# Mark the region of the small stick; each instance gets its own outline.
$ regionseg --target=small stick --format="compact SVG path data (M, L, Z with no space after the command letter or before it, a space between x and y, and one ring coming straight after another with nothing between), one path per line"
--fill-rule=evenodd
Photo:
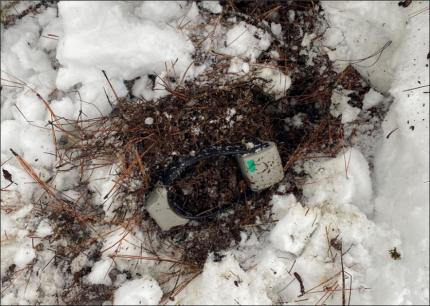
M110 86L117 101L119 101L119 97L117 96L116 92L113 87L108 77L107 76L106 72L103 69L102 72L103 73L105 77L108 82L109 86Z
M342 282L342 305L346 305L345 287L345 274L343 261L342 246L341 244L341 251L340 249L341 254L340 258L341 262L341 266Z
M326 280L322 282L310 289L308 289L305 293L305 294L310 293L311 293L311 291L317 288L333 279L338 276L341 272L336 273L334 276L333 276Z
M287 288L288 288L289 285L293 283L293 282L297 279L293 278L291 280L287 285L277 292L277 294L281 293L283 291Z
M393 133L399 129L400 128L396 128L394 129L387 134L386 139L390 139L389 138Z
M337 289L339 286L337 283L334 288L335 289L331 289L327 292L329 293L322 303L321 304L321 305L325 305L325 303L337 290Z
M182 76L180 81L178 85L179 86L181 86L182 82L183 82L188 71L192 66L194 63L194 61L192 61L187 68Z
M402 91L405 92L412 91L413 90L422 88L430 86L430 85L425 85L417 87L404 90Z
M301 277L297 272L294 272L293 274L298 281L299 282L301 294L298 296L300 297L304 295L305 293L304 285Z
M288 274L290 274L296 262L296 258L293 263L288 272Z

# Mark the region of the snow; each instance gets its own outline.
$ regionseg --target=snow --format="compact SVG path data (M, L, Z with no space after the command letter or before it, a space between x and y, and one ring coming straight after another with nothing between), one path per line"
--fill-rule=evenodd
M110 234L105 237L102 242L102 257L97 263L101 265L107 262L112 262L113 257L115 261L115 268L121 270L126 270L130 264L133 264L135 268L139 268L144 272L149 272L152 268L155 262L151 261L147 262L141 260L137 265L133 257L150 256L147 252L143 250L144 233L140 228L136 227L129 229L122 227L114 227L110 229Z
M305 301L297 302L300 286L294 273L299 273L306 291L331 278L341 284L340 251L330 245L330 240L341 244L345 269L352 277L352 304L429 304L429 292L429 118L428 87L412 89L429 84L429 62L426 56L429 49L429 15L426 2L415 1L407 8L398 7L397 1L367 2L323 1L322 6L330 26L325 33L321 44L340 72L351 63L373 87L365 95L362 109L350 105L349 91L339 88L333 93L331 111L346 124L345 131L372 108L389 105L379 136L363 137L353 147L344 147L337 156L306 161L300 169L305 175L303 197L299 202L292 194L272 196L274 226L256 225L261 231L241 232L241 244L224 252L221 259L214 255L209 257L201 274L179 293L172 303L189 304L262 304L285 303L317 304L322 294L308 294ZM113 286L113 304L159 304L163 295L164 285L160 280L169 266L156 261L132 259L150 255L143 248L147 230L142 224L99 225L95 230L99 241L75 256L69 269L54 263L50 239L58 230L48 219L40 216L40 206L36 203L43 193L11 154L11 148L23 157L43 180L52 179L52 185L73 199L81 183L79 170L55 171L55 149L48 120L53 120L45 105L34 93L39 93L59 118L75 119L81 116L90 119L111 113L112 108L105 95L115 104L115 97L101 70L105 70L118 96L123 98L128 93L123 81L138 78L132 89L133 95L148 100L169 94L162 85L167 78L181 79L192 60L196 49L188 35L196 28L204 28L203 33L214 33L200 46L206 51L213 50L229 57L228 74L243 76L254 71L267 81L265 90L279 98L283 98L294 80L293 72L282 71L268 63L263 67L255 65L256 59L272 44L272 37L265 31L243 21L217 27L201 24L201 11L222 14L219 2L205 1L198 4L186 2L59 2L59 17L53 7L33 16L23 18L8 29L1 28L1 154L2 168L11 174L14 181L2 195L1 226L1 278L5 279L12 264L17 266L11 288L2 289L2 304L57 304L66 287L73 283L73 276L87 268L91 271L83 278L87 284ZM123 203L114 198L103 199L115 184L117 167L105 166L83 173L92 194L91 202L103 212L103 221L112 221L115 212ZM305 33L301 46L307 49L320 38L313 33ZM192 64L185 79L191 80L207 67L206 62L198 68ZM271 23L270 28L275 37L283 33L281 24ZM395 247L402 257L394 261L388 251ZM296 127L305 124L299 113L292 118ZM91 259L89 254L97 248L102 252L99 258ZM236 110L230 109L225 118L232 123ZM327 303L340 304L340 295L336 294ZM12 80L15 87L3 86L3 79ZM298 17L291 9L288 13L291 23ZM154 118L142 118L146 124L154 124ZM57 245L68 246L71 242L60 240ZM1 189L10 183L2 178ZM369 58L385 46L383 52Z
M303 188L303 195L307 198L309 205L321 205L325 203L340 204L352 204L360 208L360 210L368 214L373 212L372 193L372 185L368 163L360 151L354 148L346 148L340 152L336 158L330 159L324 161L310 162L305 165L306 172L310 176Z
M211 13L216 14L220 14L222 11L222 7L219 3L218 1L202 1L201 4L201 6L205 9L209 10Z
M270 68L265 67L258 71L258 76L269 82L263 86L265 91L269 93L274 95L276 98L280 98L286 95L287 90L291 87L291 78L287 75L286 75L278 69Z
M406 267L404 294L392 303L404 303L419 304L428 303L429 261L429 222L428 217L429 189L429 113L428 94L423 93L423 89L404 92L405 90L429 83L428 59L425 57L429 49L429 23L428 10L423 10L429 3L416 1L407 8L396 7L396 3L388 2L378 2L371 6L363 2L354 2L347 6L340 2L324 2L323 6L335 27L343 31L344 44L337 46L336 53L345 58L359 58L373 50L380 48L382 43L388 40L392 40L392 45L384 51L378 62L371 67L362 66L375 61L371 59L356 66L363 75L369 78L378 91L390 93L395 98L382 125L384 136L396 129L390 137L382 140L376 153L375 162L375 222L384 223L399 230L403 245L403 258L399 266ZM377 303L387 303L386 296L377 296ZM350 30L360 26L360 31ZM343 14L336 14L340 9ZM395 277L398 282L400 277Z
M275 219L279 220L284 217L287 212L288 212L289 208L294 206L298 203L294 195L290 194L286 196L274 195L272 198L271 205L272 203L272 213Z
M258 28L242 21L228 30L226 34L224 44L225 47L221 48L220 52L228 55L241 57L255 63L256 58L260 55L262 51L267 50L271 42L271 38L269 34Z
M45 121L33 121L34 125L28 125L24 126L19 135L19 146L23 153L23 157L27 160L31 161L43 167L49 167L53 164L55 160L55 155L51 153L55 153L55 145L52 140L51 130L48 128L43 129L39 128L45 125ZM34 141L37 139L37 142Z
M167 24L175 21L186 15L187 11L190 9L190 5L187 5L186 1L168 1L164 2L152 1L146 1L136 6L137 7L134 12L137 16L145 20L150 20L155 23L165 23Z
M271 300L266 296L262 280L254 279L240 267L239 263L231 254L227 254L225 258L220 262L213 262L213 258L209 257L208 261L205 265L202 275L196 278L177 298L177 302L184 305L191 304L208 305L221 304L251 304L255 305L260 304L270 304Z
M151 117L147 117L146 119L145 117L144 123L147 125L152 125L154 123L154 119Z
M57 51L57 59L65 66L59 70L60 81L57 78L57 85L60 89L72 86L81 80L81 70L87 72L85 81L89 82L102 79L101 70L105 70L110 78L131 79L143 74L163 71L165 62L169 63L179 59L176 68L183 71L190 62L189 53L193 52L193 47L180 33L169 27L163 26L163 28L152 22L142 21L127 12L126 7L121 2L60 2L59 8L63 23L64 36L60 39ZM160 51L155 58L152 51L154 48ZM146 2L142 5L154 7L153 4ZM101 31L97 29L111 29L108 31Z
M249 64L245 62L241 59L238 57L234 57L230 62L230 67L229 65L228 73L237 74L245 74L249 72L250 70Z
M74 273L79 272L82 268L88 264L88 260L87 256L83 253L80 254L74 258L71 264L71 272Z
M410 92L403 92L403 90L419 86L417 79L424 84L429 84L428 62L420 49L429 50L428 34L428 14L412 20L407 29L410 33L400 47L400 61L396 68L398 76L395 80L390 91L394 98L394 102L383 125L384 133L388 134L395 128L400 128L382 144L376 156L376 178L379 189L375 202L376 204L377 220L387 222L390 226L401 229L402 239L405 245L404 253L404 264L408 266L407 282L411 291L406 297L406 301L417 304L428 302L429 264L429 219L422 217L429 215L429 111L428 94L423 93L423 89ZM411 29L421 26L423 31L416 33ZM386 211L391 211L397 212L387 216ZM411 64L416 58L416 66ZM409 48L412 44L416 48Z
M108 275L111 268L113 264L112 260L106 259L105 259L95 263L92 267L91 273L87 275L86 279L88 283L98 285L100 284L105 285L111 285L112 281L109 275Z
M150 277L146 276L141 278L130 281L125 282L115 291L113 305L154 305L158 304L162 297L163 293L157 282Z
M236 110L233 108L228 108L227 111L227 115L225 119L228 122L230 122L232 118L236 113Z
M299 283L295 279L294 273L298 273L302 279L306 290L317 286L317 290L323 290L322 285L318 287L322 280L333 278L340 280L340 266L339 258L334 249L328 250L327 239L338 238L342 243L343 251L349 250L344 257L347 273L353 275L355 288L373 287L380 286L380 290L384 287L399 293L386 300L399 301L404 291L404 282L390 282L390 278L393 273L404 273L405 269L393 263L387 251L393 247L403 250L395 233L377 226L354 206L347 204L336 208L328 204L313 208L306 208L296 201L292 195L276 196L273 202L280 220L269 234L270 239L260 240L253 235L247 238L243 237L240 249L226 252L220 262L209 257L202 273L177 296L175 302L182 304L222 304L226 303L255 304L266 304L284 301L296 301L300 291ZM353 294L351 304L370 304L374 301L373 292L362 289L359 294ZM306 296L308 304L314 304L320 299L319 295L311 294ZM294 243L289 239L289 233L299 240ZM333 304L340 303L340 296L338 300L332 300ZM289 250L296 250L298 254L292 254ZM297 226L293 226L290 222L295 222ZM283 230L286 235L280 235ZM377 271L382 271L382 275Z
M35 253L33 249L30 245L26 245L20 247L15 254L14 261L14 262L18 268L22 268L24 267L32 261L35 257Z
M168 94L167 90L163 87L163 83L160 78L161 77L156 77L154 84L152 80L146 75L136 81L133 86L132 91L134 96L140 97L146 100L150 100L155 99L166 96Z
M324 44L327 48L328 54L336 66L341 70L347 66L350 60L355 61L366 58L376 53L383 48L385 44L391 42L390 46L384 51L377 61L377 57L372 57L356 64L355 68L363 74L378 91L385 92L389 90L392 81L395 75L393 60L396 56L396 51L405 34L405 23L407 19L407 14L412 8L406 10L385 0L374 5L370 5L364 1L345 2L333 1L323 1L322 5L328 20L330 26L325 35L326 40ZM418 5L413 5L415 10Z
M313 39L315 39L316 35L315 33L305 33L304 37L301 43L301 46L304 47L309 47Z
M52 228L49 224L49 221L47 220L42 220L39 224L39 225L36 231L36 235L41 238L51 235L54 233Z
M363 101L363 110L367 110L378 105L379 104L384 100L384 96L378 92L371 88L365 95Z
M360 109L352 106L347 103L351 100L348 95L354 91L342 89L338 91L333 91L331 99L332 104L330 110L331 114L335 117L341 116L341 122L344 124L355 120L360 112Z
M51 101L50 106L50 107L57 117L62 118L70 119L75 118L73 115L78 113L78 106L70 97L66 96L61 99ZM67 128L67 126L64 127ZM51 115L46 115L49 116Z
M72 86L82 83L79 91L81 98L85 102L83 111L90 117L107 114L112 110L103 91L106 81L101 71L105 70L119 98L128 93L122 81L153 74L161 75L165 71L166 65L169 66L169 75L175 73L175 77L181 76L192 61L190 57L195 48L180 31L167 25L170 20L177 18L182 14L181 4L173 2L167 2L162 4L151 2L143 2L134 14L126 4L121 2L94 2L59 2L59 10L63 23L63 34L58 42L57 57L62 66L59 70L55 85L60 89L69 91ZM144 90L145 79L143 78L140 86L134 90L137 96L142 95L149 98L147 94L143 94ZM111 102L115 100L111 92Z
M1 149L2 153L6 153L8 152L10 148L14 148L15 151L21 153L22 151L16 136L20 131L22 129L22 125L16 120L4 120L1 124L2 137L1 138Z
M119 204L114 198L110 196L109 192L114 188L115 183L114 181L115 177L115 173L116 167L106 166L97 168L87 175L91 178L88 186L90 190L95 192L94 196L96 201L95 203L98 203L98 205L102 205L106 215L106 219L110 219L114 217L113 211L117 208ZM105 199L106 194L108 197Z
M12 112L14 119L22 122L29 121L33 121L44 120L47 112L46 108L40 99L35 96L27 95L29 96L22 95L17 99L16 104L16 108L12 110Z
M282 29L282 25L280 24L275 23L271 23L270 28L271 26L271 30L274 35L278 37L281 37Z
M311 235L317 227L319 220L318 209L302 207L299 203L294 206L290 207L288 214L279 221L271 232L270 239L273 245L278 249L285 252L289 252L297 256L301 254Z

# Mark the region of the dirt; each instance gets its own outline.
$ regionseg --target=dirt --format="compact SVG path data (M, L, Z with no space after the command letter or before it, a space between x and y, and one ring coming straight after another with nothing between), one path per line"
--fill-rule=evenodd
M192 83L186 82L174 89L167 88L171 94L155 101L145 101L130 94L125 100L120 100L110 116L99 119L96 123L99 127L98 132L86 130L80 132L80 136L84 141L76 146L81 151L77 159L83 166L93 159L103 159L108 163L119 162L123 169L118 175L124 177L115 197L132 198L142 206L136 214L151 222L143 206L147 194L162 177L167 166L180 156L191 156L210 146L217 145L242 144L256 139L274 141L277 145L285 171L286 192L295 194L300 201L303 175L292 166L309 158L334 157L348 140L344 138L340 118L334 118L330 113L332 91L338 86L355 91L352 101L353 106L361 107L364 94L369 88L352 66L340 74L335 72L330 61L326 55L319 53L313 59L313 65L308 65L308 56L300 53L301 48L292 48L301 45L304 33L311 33L323 26L317 16L321 9L313 2L294 2L288 3L228 1L224 3L225 14L223 18L234 17L264 28L263 19L281 23L285 33L285 45L275 38L270 48L259 57L257 63L264 63L269 60L271 51L276 51L281 55L276 63L280 69L292 76L292 85L285 97L278 99L265 93L263 89L264 82L254 76L227 82L221 68L225 64L222 60ZM270 198L276 191L278 185L259 193L249 191L233 158L215 158L201 162L188 170L172 186L171 200L180 202L190 212L197 214L227 205L232 206L225 213L164 232L152 223L159 239L167 241L183 250L181 256L183 261L201 267L210 252L218 253L240 242L240 233L255 225L256 220L269 224L273 221L270 214ZM128 208L125 204L117 210L118 217L124 215ZM288 10L294 10L296 15L294 21L288 20ZM134 80L125 81L127 88L131 89Z
M98 285L91 285L80 283L78 285L64 291L61 298L64 303L70 305L101 305L104 301L113 299L114 286Z
M173 192L170 201L180 203L183 209L195 215L200 215L208 211L214 210L239 201L244 194L247 187L246 183L242 176L236 160L232 157L221 156L217 158L211 158L201 162L186 171L181 178L175 181L172 187Z

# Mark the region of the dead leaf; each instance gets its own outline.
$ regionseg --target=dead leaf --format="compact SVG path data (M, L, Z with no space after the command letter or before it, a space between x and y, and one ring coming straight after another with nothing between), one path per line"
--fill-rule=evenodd
M398 5L403 7L405 8L409 6L412 2L412 0L402 0L404 1L400 1L398 4Z
M4 178L11 183L14 183L11 173L5 169L2 169L3 175Z

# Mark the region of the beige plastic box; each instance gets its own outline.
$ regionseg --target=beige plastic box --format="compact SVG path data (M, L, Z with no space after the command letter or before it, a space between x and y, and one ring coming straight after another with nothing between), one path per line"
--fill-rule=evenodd
M242 174L247 181L249 186L252 191L261 191L281 181L284 177L284 173L280 156L275 143L273 142L266 142L270 145L255 152L247 154L237 157Z
M146 209L152 218L153 218L163 231L166 231L173 227L178 226L185 225L189 220L178 215L173 211L169 205L168 201L167 190L164 186L159 185L150 193L145 202Z

